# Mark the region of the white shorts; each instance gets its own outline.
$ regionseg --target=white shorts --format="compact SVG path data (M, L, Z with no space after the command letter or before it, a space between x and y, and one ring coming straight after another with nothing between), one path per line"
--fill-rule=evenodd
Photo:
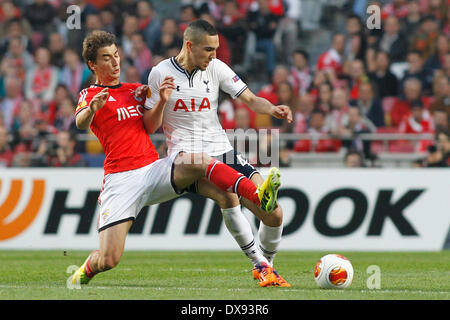
M102 190L99 197L100 209L98 223L98 232L117 224L130 220L135 220L139 212L144 206L164 202L177 197L183 193L177 191L173 182L173 166L174 160L178 153L175 153L167 157L158 160L144 167L123 172L109 174L105 176Z

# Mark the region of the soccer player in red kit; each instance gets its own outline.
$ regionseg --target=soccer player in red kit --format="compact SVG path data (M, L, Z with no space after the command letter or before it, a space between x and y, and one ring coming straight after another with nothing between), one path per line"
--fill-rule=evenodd
M144 109L143 104L148 91L142 89L141 84L120 83L120 60L114 35L103 31L94 31L86 37L83 43L83 56L89 68L96 76L95 84L80 92L76 114L76 126L82 130L90 127L102 145L106 156L104 164L104 180L99 199L100 208L98 224L100 248L91 252L84 264L72 275L72 283L87 284L95 274L111 269L118 264L124 249L126 235L143 206L164 202L179 196L194 181L205 178L223 191L236 193L258 205L264 203L263 207L268 213L274 209L279 185L279 175L267 180L264 186L257 188L249 179L223 163L210 157L206 154L181 152L172 154L168 157L160 159L143 124L152 120L156 113L162 112L174 87L173 78L167 76L158 88L160 98L151 112ZM267 279L268 283L274 279L275 274L269 273Z

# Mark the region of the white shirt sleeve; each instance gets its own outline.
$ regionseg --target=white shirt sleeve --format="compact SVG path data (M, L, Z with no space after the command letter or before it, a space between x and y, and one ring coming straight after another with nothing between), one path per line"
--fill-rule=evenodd
M148 83L149 91L148 91L144 106L147 110L152 109L160 99L159 93L159 89L161 81L161 74L157 68L153 67L149 75L148 79Z
M247 86L233 70L226 64L218 59L214 60L216 75L219 81L219 85L222 90L230 95L234 99L238 98L247 88Z

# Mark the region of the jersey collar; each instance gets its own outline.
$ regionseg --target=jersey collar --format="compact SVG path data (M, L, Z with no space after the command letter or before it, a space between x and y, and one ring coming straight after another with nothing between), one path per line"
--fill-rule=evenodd
M194 69L191 74L185 69L176 61L175 57L173 57L170 59L173 65L176 69L182 73L186 74L189 77L196 73L198 70L198 68Z
M190 88L194 86L193 82L194 76L197 72L199 69L197 68L193 70L191 74L185 69L179 65L174 56L170 60L175 69L184 74L185 74L189 82L189 86Z
M94 86L105 88L116 89L116 88L120 88L122 85L122 83L120 83L118 84L113 86L109 86L97 84L94 84Z

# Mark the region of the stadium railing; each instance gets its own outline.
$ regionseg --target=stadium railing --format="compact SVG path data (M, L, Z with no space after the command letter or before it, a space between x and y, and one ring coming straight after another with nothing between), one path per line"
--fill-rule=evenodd
M247 134L245 130L237 131L226 130L231 142L244 139L249 142L256 142L261 141L260 131L270 134L272 133L272 142L277 141L279 146L283 147L301 140L306 140L315 141L332 139L346 141L357 139L363 142L371 142L372 146L371 149L381 167L411 167L413 162L426 156L426 151L420 149L420 144L424 142L429 144L433 144L434 138L433 134L412 134L390 133L366 133L349 136L341 136L326 134L317 135L307 134L285 133L279 133L273 130L264 130L257 131L253 130L251 134ZM343 162L343 158L347 149L341 147L337 152L315 152L314 145L312 143L310 152L291 152L290 157L292 162L292 166L315 167L342 167ZM80 143L97 140L96 136L86 133L77 134L77 139ZM161 133L152 134L151 138L155 145L159 145L165 141L165 136ZM98 165L102 162L94 156L92 161L88 162ZM48 134L47 139L50 141L55 141L57 136ZM401 145L407 145L407 148L392 148L394 144Z
M434 141L434 134L413 134L391 133L367 133L357 134L350 136L343 136L327 134L321 134L320 136L311 134L282 133L277 134L281 145L289 141L294 142L300 140L326 140L330 139L341 140L349 140L358 139L362 141L381 142L383 147L383 152L389 152L389 142L407 141L411 143L416 147L422 141ZM77 137L78 141L98 140L95 136L88 134L78 134ZM165 141L165 137L163 133L151 134L151 140L155 142L161 142ZM255 139L259 139L259 135L248 134L245 138L249 140ZM236 138L238 134L228 133L227 131L229 139L232 140ZM52 136L48 136L53 140Z
M425 156L425 151L417 151L421 143L425 141L432 144L434 140L434 134L412 134L390 133L365 133L352 136L341 136L325 134L319 136L310 134L282 133L275 133L278 140L279 146L286 146L289 142L294 143L299 140L325 140L329 139L342 140L347 140L358 139L364 142L372 142L372 146L376 144L376 148L372 148L377 158L378 165L382 167L411 167L414 161ZM290 156L292 162L292 166L315 167L342 167L343 163L343 159L346 149L342 148L336 152L315 152L313 146L310 152L292 152ZM158 133L151 136L152 141L156 144L164 142L165 138L164 134ZM78 141L96 140L95 136L87 134L78 134ZM235 139L244 139L237 134L227 131L230 141L235 141ZM244 137L249 142L261 137L257 134L249 134ZM391 148L392 144L397 144L402 143L408 145L408 148Z

